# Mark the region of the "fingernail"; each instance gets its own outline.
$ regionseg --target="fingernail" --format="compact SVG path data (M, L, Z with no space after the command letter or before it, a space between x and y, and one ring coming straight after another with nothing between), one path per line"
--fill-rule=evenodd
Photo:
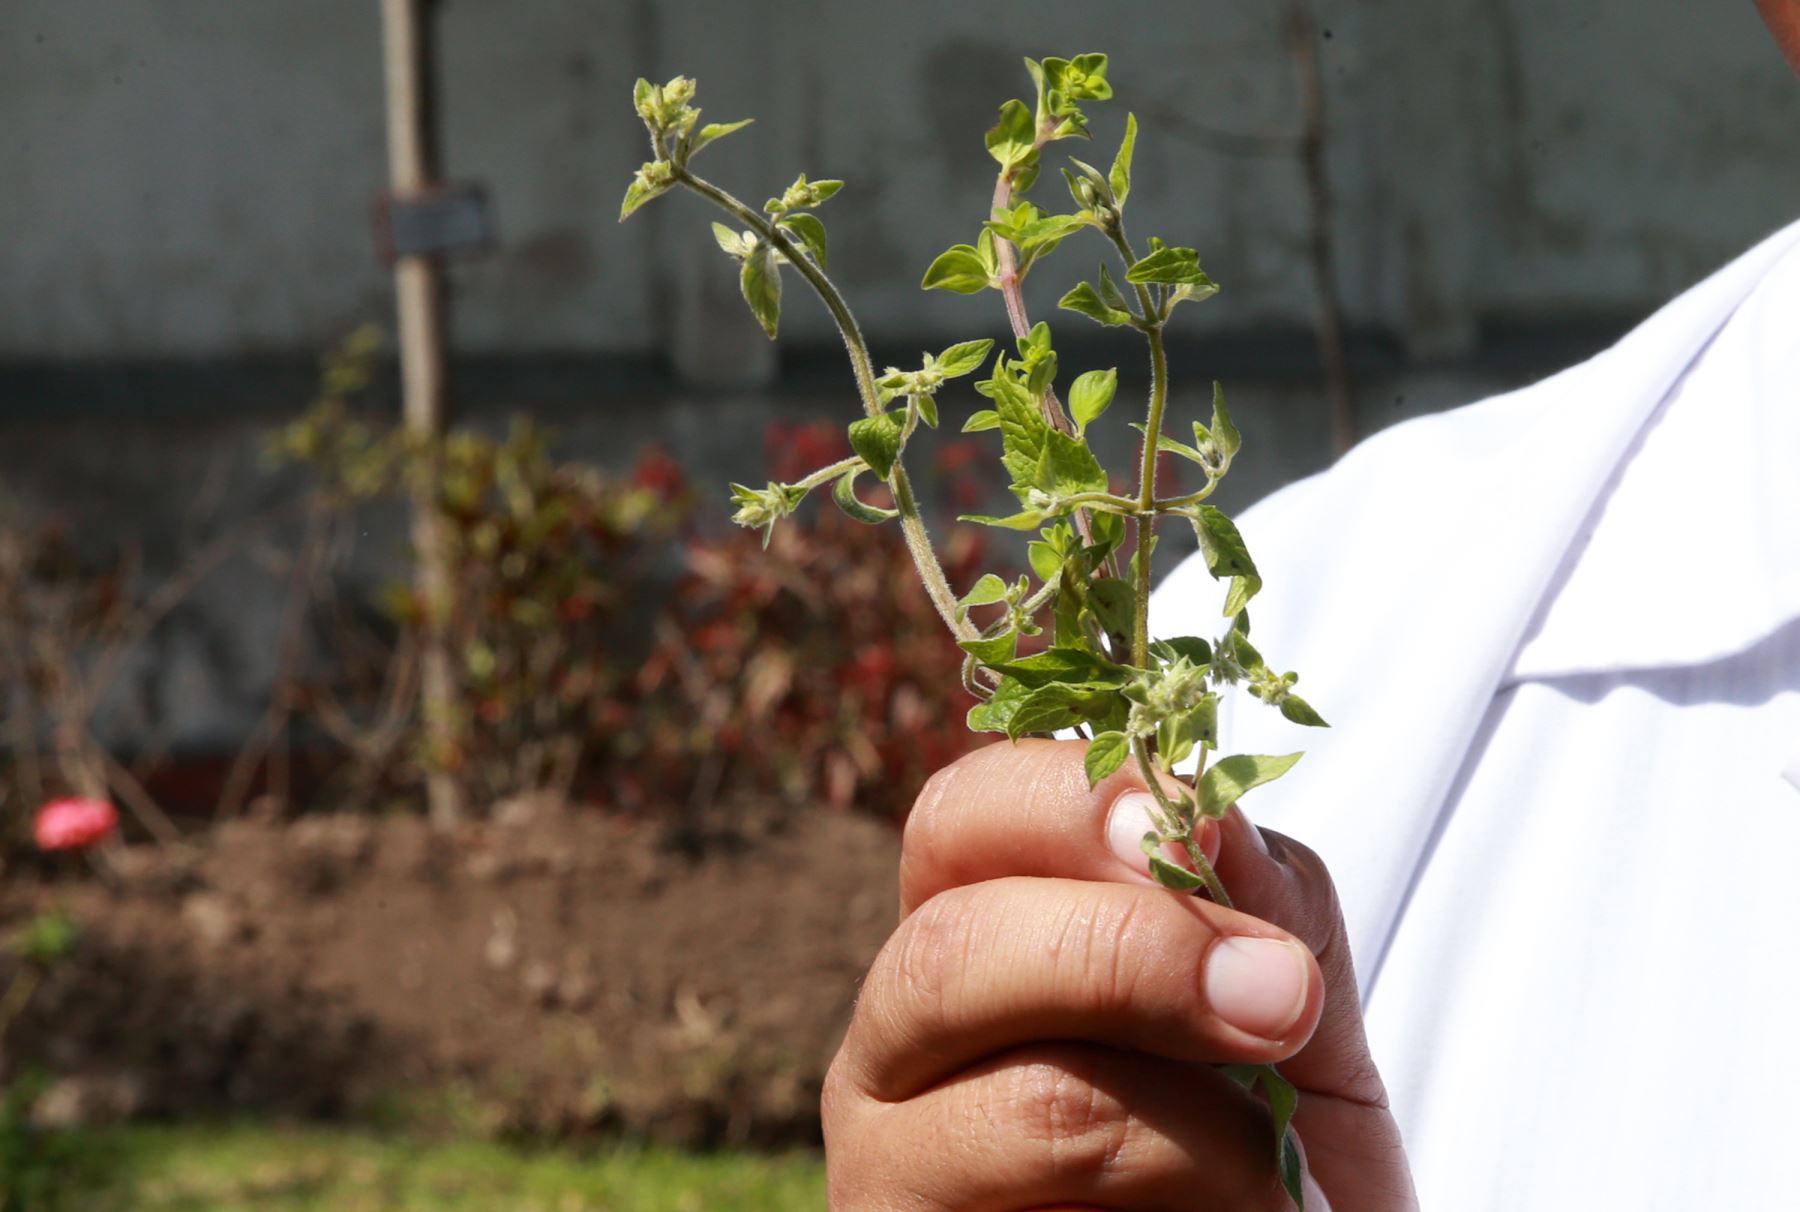
M1279 1039L1299 1019L1307 1000L1309 971L1304 953L1297 944L1273 939L1233 936L1214 944L1205 961L1203 982L1206 1000L1218 1017L1236 1028L1264 1039Z
M1136 790L1122 794L1114 803L1109 813L1106 828L1108 845L1118 858L1137 872L1148 874L1149 864L1141 846L1141 840L1145 833L1155 830L1152 813L1156 806L1155 797L1147 791Z

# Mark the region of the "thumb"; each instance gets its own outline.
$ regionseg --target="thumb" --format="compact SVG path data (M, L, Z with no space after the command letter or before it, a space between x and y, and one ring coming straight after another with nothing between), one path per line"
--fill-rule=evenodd
M1352 959L1336 891L1323 861L1311 849L1277 832L1257 828L1234 805L1221 822L1220 854L1215 868L1238 909L1293 933L1312 950L1325 980L1325 996L1320 1022L1308 1044L1279 1067L1282 1073L1303 1090L1334 1095L1367 1106L1386 1108L1386 1094L1369 1052Z
M1215 867L1239 909L1287 929L1313 951L1326 985L1319 1025L1305 1047L1277 1067L1302 1093L1293 1123L1304 1144L1308 1173L1330 1197L1335 1212L1391 1212L1418 1208L1397 1123L1390 1112L1385 1089L1369 1050L1346 931L1333 883L1322 860L1312 850L1276 832L1256 828L1234 805L1222 822L1221 856Z

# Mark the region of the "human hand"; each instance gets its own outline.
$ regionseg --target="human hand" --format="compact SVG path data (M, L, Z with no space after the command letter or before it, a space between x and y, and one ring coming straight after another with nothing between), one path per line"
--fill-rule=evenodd
M840 1212L912 1209L1010 1212L1078 1206L1138 1210L1286 1209L1267 1108L1211 1065L1276 1062L1301 1095L1294 1123L1306 1150L1308 1212L1403 1212L1417 1207L1399 1135L1366 1043L1347 940L1329 876L1315 854L1281 835L1255 829L1234 809L1202 841L1238 909L1166 891L1150 878L1137 841L1148 827L1142 779L1124 770L1088 790L1081 743L1028 740L979 750L935 775L908 820L901 865L901 922L869 971L848 1034L827 1076L823 1104L830 1206Z

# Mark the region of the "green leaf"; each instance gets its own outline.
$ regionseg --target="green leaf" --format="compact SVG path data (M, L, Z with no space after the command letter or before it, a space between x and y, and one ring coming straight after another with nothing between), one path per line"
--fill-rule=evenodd
M1203 697L1194 710L1165 720L1159 725L1156 734L1158 752L1170 766L1183 762L1198 744L1215 745L1217 740L1217 694L1209 693Z
M1117 578L1103 577L1094 580L1087 585L1088 605L1096 620L1109 635L1129 636L1135 623L1136 590L1130 582Z
M1011 237L1021 250L1028 252L1047 245L1053 246L1072 233L1090 225L1090 220L1079 214L1045 216L1024 225Z
M1162 852L1164 840L1155 832L1146 832L1140 840L1140 846L1147 858L1150 872L1157 881L1166 887L1185 892L1191 892L1204 886L1204 881L1197 874L1167 859Z
M1116 206L1122 209L1129 193L1131 181L1131 167L1137 128L1134 114L1128 113L1125 132L1109 173L1109 181Z
M1128 282L1143 284L1152 283L1175 285L1183 284L1201 286L1212 285L1211 281L1200 269L1196 252L1193 248L1161 247L1133 264L1127 271Z
M748 255L754 245L742 234L719 222L712 222L711 228L718 246L726 253L734 258L740 259Z
M1185 301L1203 301L1219 293L1219 286L1209 280L1202 285L1184 284L1175 286L1165 298L1163 312L1165 316L1173 310L1174 306Z
M1166 660L1171 660L1177 657L1185 657L1195 665L1209 665L1212 659L1210 646L1204 638L1184 636L1152 642L1151 648Z
M1215 578L1240 577L1257 578L1257 571L1238 530L1228 517L1214 506L1200 505L1190 517L1207 567Z
M842 511L856 521L867 524L877 524L899 516L898 511L869 505L854 494L854 480L862 471L858 469L839 477L833 486L832 498Z
M1284 1189L1295 1204L1297 1212L1305 1212L1304 1165L1299 1148L1297 1135L1290 1126L1283 1134L1280 1147L1280 1171Z
M971 373L982 365L994 343L990 338L955 344L937 355L937 370L946 378L958 377Z
M998 271L998 262L997 239L991 230L984 229L978 236L975 250L989 279L993 279Z
M1022 102L1015 99L1007 101L1000 107L998 123L986 133L985 144L991 155L1004 167L1010 167L1035 153L1035 135L1033 114Z
M1227 459L1234 457L1241 447L1241 436L1226 409L1222 387L1216 380L1214 384L1212 425L1210 432L1217 446Z
M1104 512L1096 512L1090 516L1090 526L1097 554L1094 558L1098 561L1114 551L1123 543L1125 535L1125 521L1120 515Z
M1025 56L1024 63L1026 68L1034 83L1037 102L1037 117L1039 121L1047 114L1046 105L1046 93L1047 87L1045 74L1040 62Z
M776 338L780 310L781 282L778 268L774 264L772 246L759 242L743 260L740 275L740 285L743 296L770 339Z
M1105 100L1112 96L1111 86L1105 79L1108 63L1107 55L1099 53L1077 55L1072 62L1058 58L1046 57L1041 63L1049 90L1065 105L1079 100Z
M1125 733L1116 731L1106 731L1096 735L1090 743L1084 759L1084 766L1090 789L1120 768L1130 753L1130 743Z
M1028 657L997 666L1000 671L1033 688L1055 684L1100 688L1123 685L1132 676L1129 670L1097 656L1082 648L1068 647L1053 647Z
M1017 513L1004 518L986 515L959 515L959 521L993 526L1022 531L1035 529L1044 523L1045 515L1041 509Z
M843 188L845 181L838 179L824 179L815 181L809 183L813 198L811 205L815 206L829 199Z
M981 432L998 428L1002 425L999 415L996 411L983 409L971 414L960 431L966 433Z
M622 222L644 204L669 190L673 184L672 180L665 181L652 174L659 165L666 166L660 161L653 164L646 164L633 179L623 200L618 220Z
M977 705L970 710L967 716L967 727L973 732L1008 732L1011 720L1031 691L1021 683L1004 677L988 701Z
M971 730L1003 732L1013 739L1030 732L1051 732L1073 726L1093 711L1096 700L1104 700L1110 692L1093 693L1056 685L1030 688L1010 677L1003 677L992 698L970 711L967 723Z
M1004 601L1007 590L1007 583L996 574L989 573L980 577L968 593L958 600L958 605L965 608L992 604Z
M1010 209L1003 207L995 207L991 213L994 217L983 225L1001 237L1016 242L1020 229L1041 217L1041 213L1036 206L1027 201L1020 201Z
M1007 372L1001 370L990 381L1003 439L1002 462L1015 484L1031 484L1036 474L1049 429L1035 398Z
M1055 496L1066 496L1088 492L1104 492L1108 486L1108 478L1089 447L1081 438L1055 430L1046 430L1041 456L1040 475L1047 470L1048 483L1040 482L1039 487Z
M1059 574L1062 568L1063 556L1047 542L1033 541L1027 547L1028 561L1041 580L1047 582Z
M1162 433L1158 438L1157 446L1159 451L1170 452L1204 467L1208 465L1198 450L1181 443ZM1130 427L1141 433L1147 433L1147 427L1142 422L1131 422Z
M958 646L984 664L989 666L1010 661L1015 653L1019 633L1015 630L999 636L969 640L958 640Z
M1258 576L1251 574L1233 577L1230 584L1223 612L1226 616L1233 616L1241 612L1262 586L1262 579Z
M1106 306L1129 314L1130 309L1127 301L1115 284L1105 264L1099 266L1098 276L1102 301Z
M1299 760L1301 753L1279 756L1251 755L1236 755L1222 759L1211 766L1201 778L1198 790L1201 812L1215 818L1222 816L1228 807L1254 788L1272 781L1284 774Z
M1048 733L1071 727L1088 716L1094 708L1095 700L1106 698L1110 692L1103 689L1097 692L1053 683L1031 690L1007 723L1006 732L1013 740L1024 734L1037 732Z
M703 126L693 137L688 147L687 155L690 157L718 139L750 125L755 119L747 119L727 124L714 123Z
M815 262L823 269L826 265L826 232L822 221L812 214L801 212L787 215L777 222L779 226L788 230L798 237Z
M887 479L900 453L902 442L902 426L889 412L863 419L851 424L848 430L849 440L853 450L865 460L879 478Z
M1084 281L1067 292L1058 302L1058 307L1077 312L1105 326L1118 326L1130 323L1133 317L1128 311L1108 305L1090 284Z
M1329 727L1328 723L1307 703L1301 698L1290 693L1280 704L1281 714L1290 721L1304 726L1319 727Z
M990 282L990 275L977 248L966 244L959 244L952 247L935 259L928 268L921 282L921 289L944 289L965 294L974 294L986 288Z
M1116 390L1117 378L1116 368L1086 372L1076 378L1070 388L1069 397L1071 413L1079 431L1084 431L1086 426L1103 414L1111 402Z
M1241 611L1234 620L1234 625L1222 639L1221 648L1228 642L1232 658L1247 672L1267 671L1267 667L1263 657L1247 637L1247 629L1239 629L1235 625L1237 621L1248 617Z

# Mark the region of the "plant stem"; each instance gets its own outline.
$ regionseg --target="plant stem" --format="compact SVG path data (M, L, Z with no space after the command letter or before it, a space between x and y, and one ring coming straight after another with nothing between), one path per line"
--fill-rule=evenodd
M1138 511L1138 502L1134 499L1107 492L1085 492L1059 498L1061 505L1098 506L1105 506L1109 511L1131 516L1135 516Z
M854 469L867 469L867 462L860 456L851 456L813 472L795 483L793 487L809 492L813 489L823 485Z
M1191 865L1204 884L1208 893L1216 903L1228 908L1232 907L1232 902L1221 881L1199 845L1193 828L1187 824L1178 808L1170 801L1162 786L1146 738L1134 736L1131 745L1146 783L1166 818L1164 833L1181 842Z
M1156 519L1154 511L1158 446L1167 400L1167 357L1161 324L1157 324L1145 332L1151 350L1152 380L1141 466L1138 502L1135 613L1133 632L1132 662L1138 668L1148 667L1149 622L1148 611L1152 581L1151 558Z
M994 242L999 271L998 278L1010 325L1017 340L1022 340L1029 334L1030 326L1022 295L1022 281L1017 272L1017 263L1011 242L996 235ZM1051 425L1065 433L1074 433L1074 424L1066 413L1053 387L1047 387L1042 400L1043 415ZM1002 171L997 179L990 212L1007 208L1011 202L1015 169L1007 168ZM1092 521L1088 509L1077 509L1072 520L1084 544L1093 544ZM1040 125L1035 146L1041 151L1055 127ZM1110 553L1102 564L1104 576L1116 576L1116 563Z
M777 226L722 189L680 167L675 170L676 179L739 219L784 255L826 305L846 345L864 411L872 417L882 413L870 356L856 320L839 292L824 273L793 244ZM888 478L907 546L927 592L947 627L957 639L975 639L979 633L971 623L958 617L955 594L934 551L908 477L897 459Z
M1179 497L1158 499L1154 504L1155 511L1159 514L1188 507L1202 502L1208 498L1216 488L1218 481L1223 477L1210 477L1206 487L1196 492Z

